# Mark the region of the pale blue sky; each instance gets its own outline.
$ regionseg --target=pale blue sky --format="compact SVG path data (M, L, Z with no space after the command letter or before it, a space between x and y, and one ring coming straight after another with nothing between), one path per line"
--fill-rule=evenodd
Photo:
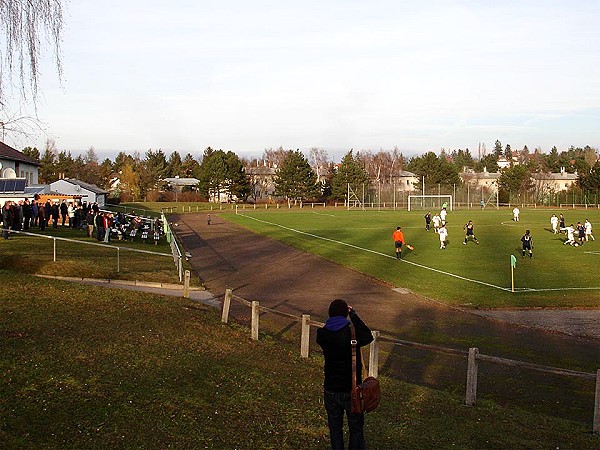
M79 0L68 4L63 46L64 82L61 87L49 63L42 71L42 97L37 112L59 149L78 154L93 146L101 157L114 158L118 151L174 150L199 156L207 146L229 150L243 156L260 156L265 148L323 148L337 161L348 150L391 150L396 146L407 155L442 149L469 148L475 156L480 141L491 151L496 139L515 148L567 149L569 145L600 147L600 1L401 1L325 1L231 1ZM38 147L43 149L45 136L39 136Z

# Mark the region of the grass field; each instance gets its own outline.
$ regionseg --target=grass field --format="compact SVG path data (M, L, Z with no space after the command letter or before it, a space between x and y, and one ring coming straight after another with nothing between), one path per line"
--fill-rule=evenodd
M101 288L29 277L17 272L0 270L3 287L0 299L0 449L154 449L177 448L240 449L329 449L325 412L322 402L322 357L318 355L305 361L298 356L298 344L261 331L260 341L251 341L248 327L221 324L219 311L181 298L170 298L137 292ZM584 420L556 417L554 413L565 405L520 408L487 400L478 401L477 407L464 407L464 391L451 393L381 377L384 398L379 409L366 418L366 439L370 449L481 449L485 448L572 449L600 448L598 438L590 433L593 396L580 408L586 411Z
M85 278L140 280L168 283L179 283L178 273L171 252L170 246L163 235L158 245L154 245L151 238L147 243L142 243L139 238L136 242L112 240L109 245L105 245L93 238L87 238L84 231L60 226L56 228L48 227L43 233L37 228L30 229L32 235L16 233L12 233L9 240L0 240L0 269L6 269L25 274L36 274ZM58 238L54 248L54 237Z
M563 245L565 234L555 235L550 230L550 216L559 210L523 209L518 223L512 221L512 212L505 209L467 210L451 211L448 216L449 245L446 250L439 250L439 238L433 231L425 232L424 217L425 211L351 210L318 207L299 209L239 210L238 214L225 213L225 217L252 230L387 282L396 287L404 287L425 296L451 304L467 307L600 307L600 238L577 248ZM600 228L600 210L562 210L568 224L587 219ZM397 261L391 236L397 225L402 226L407 243L415 247L413 252L405 249L403 261ZM521 258L521 236L530 228L534 241L534 257ZM463 225L469 220L473 220L480 246L471 241L463 245L464 236ZM514 274L514 293L512 289L510 255L518 257Z

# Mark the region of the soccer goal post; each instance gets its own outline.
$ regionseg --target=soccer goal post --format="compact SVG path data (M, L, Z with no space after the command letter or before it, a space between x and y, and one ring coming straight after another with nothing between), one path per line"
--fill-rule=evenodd
M431 209L436 210L440 210L445 207L451 211L453 210L453 195L408 195L408 211L415 210L427 210Z

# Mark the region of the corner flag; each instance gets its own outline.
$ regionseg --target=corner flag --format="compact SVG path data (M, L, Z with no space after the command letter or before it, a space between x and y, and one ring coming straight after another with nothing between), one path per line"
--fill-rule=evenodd
M514 270L516 267L517 258L513 255L512 254L510 258L511 264L511 289L513 293L515 291L514 284Z

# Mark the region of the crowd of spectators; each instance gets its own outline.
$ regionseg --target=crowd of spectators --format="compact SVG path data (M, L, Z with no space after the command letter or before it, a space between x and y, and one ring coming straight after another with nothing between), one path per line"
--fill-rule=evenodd
M64 201L60 202L40 201L25 199L17 201L6 201L2 208L2 238L8 239L11 231L28 231L34 227L43 232L45 228L50 226L54 228L63 227L85 231L88 238L94 238L100 241L108 243L111 239L126 240L134 240L138 234L144 243L151 234L155 244L157 245L163 232L162 225L158 218L153 224L143 220L133 212L129 215L121 212L115 214L109 211L102 211L97 203L90 203L86 202L78 203Z

